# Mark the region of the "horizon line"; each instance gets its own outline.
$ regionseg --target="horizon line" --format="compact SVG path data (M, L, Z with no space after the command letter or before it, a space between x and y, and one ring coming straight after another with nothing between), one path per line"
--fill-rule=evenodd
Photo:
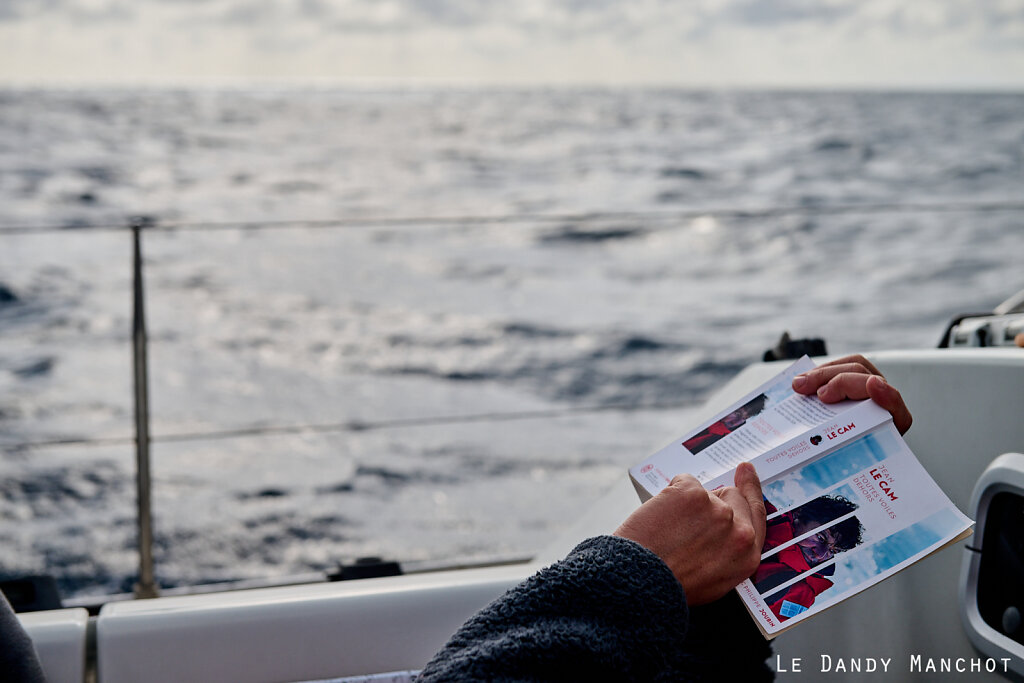
M95 79L61 78L29 79L0 77L0 90L259 90L276 91L299 90L498 90L513 91L544 90L593 91L664 90L702 92L810 92L918 94L1024 94L1024 83L895 83L873 82L736 83L649 81L493 81L477 79L423 78L366 78L332 77L280 78L225 77L146 80L134 79Z

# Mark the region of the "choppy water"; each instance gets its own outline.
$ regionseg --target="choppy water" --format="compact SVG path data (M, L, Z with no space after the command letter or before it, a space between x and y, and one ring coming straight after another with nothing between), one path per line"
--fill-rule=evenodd
M133 448L127 444L22 449L16 444L57 437L115 438L131 436L130 249L127 233L74 230L146 213L166 223L431 216L534 216L506 222L437 221L332 228L202 229L146 234L158 577L169 585L320 570L340 560L374 553L406 561L530 554L567 526L599 492L625 476L625 468L683 431L680 408L565 413L567 407L692 403L773 344L781 332L825 337L832 352L934 345L952 314L989 308L1023 286L1024 219L1018 211L829 212L834 206L1019 201L1024 197L1024 95L763 93L556 89L531 91L0 91L0 225L57 225L66 231L0 236L0 573L56 573L70 593L126 590L135 572ZM179 441L166 436L267 425L354 423L380 428ZM383 425L398 419L556 411L545 418ZM807 206L808 211L739 216L717 210Z

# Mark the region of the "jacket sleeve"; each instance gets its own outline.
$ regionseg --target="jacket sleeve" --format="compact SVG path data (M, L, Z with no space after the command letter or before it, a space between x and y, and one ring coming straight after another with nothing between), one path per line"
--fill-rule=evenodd
M439 681L554 681L577 680L658 681L722 680L731 677L748 681L770 680L772 674L763 661L771 651L734 595L708 606L688 610L681 585L660 558L633 541L604 535L584 541L563 560L537 573L471 618L436 655L416 680L420 683Z
M0 679L14 683L45 683L45 678L38 657L31 640L23 628L6 598L0 592Z

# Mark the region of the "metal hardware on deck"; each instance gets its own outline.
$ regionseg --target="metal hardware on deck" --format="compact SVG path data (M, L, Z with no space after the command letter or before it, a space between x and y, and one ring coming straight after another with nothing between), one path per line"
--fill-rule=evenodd
M63 607L56 579L50 575L32 575L0 581L0 591L8 600L14 611L19 613L60 609Z
M827 352L825 341L819 338L813 338L791 339L788 331L783 333L776 346L765 351L763 358L764 362L792 359L798 359L804 355L813 356L826 356Z
M338 581L397 576L402 575L403 572L399 563L392 561L386 561L379 557L360 557L352 564L341 564L336 572L327 575L328 581Z
M151 509L151 494L149 428L147 350L141 246L141 230L153 226L152 218L144 217L132 219L131 226L133 237L133 345L136 445L138 524L138 539L140 562L139 578L134 590L136 597L149 598L157 597L158 593L155 581L152 549L153 543Z

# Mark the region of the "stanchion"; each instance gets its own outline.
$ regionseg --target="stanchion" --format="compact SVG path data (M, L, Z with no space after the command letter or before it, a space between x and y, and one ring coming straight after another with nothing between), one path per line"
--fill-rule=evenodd
M147 349L141 243L141 230L153 226L153 221L148 216L132 219L131 226L133 237L133 348L136 446L138 522L138 539L140 566L138 581L133 589L137 598L152 598L158 595L154 573L151 504L150 451L149 424Z

